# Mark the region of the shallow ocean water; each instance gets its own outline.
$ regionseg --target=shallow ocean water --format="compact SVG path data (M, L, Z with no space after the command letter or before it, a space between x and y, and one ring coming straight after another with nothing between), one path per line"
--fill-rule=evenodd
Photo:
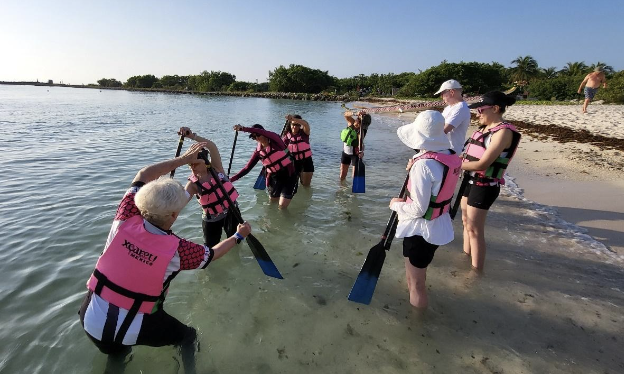
M520 189L510 185L488 216L488 255L486 276L475 277L461 251L461 222L455 222L456 241L439 249L428 273L431 309L423 314L413 311L408 302L399 239L388 254L372 303L368 306L348 302L346 298L369 249L379 240L389 215L388 202L398 191L405 175L404 166L411 153L394 135L401 118L375 115L366 139L366 194L353 195L350 188L350 176L342 186L337 180L341 143L338 135L345 123L339 103L141 93L90 89L0 86L0 165L5 175L0 190L0 221L3 237L0 253L0 373L102 373L107 360L84 335L76 313L85 291L86 281L104 244L116 206L139 168L175 155L178 128L183 125L217 143L226 168L234 137L233 125L259 123L273 131L280 132L286 113L298 113L311 123L315 170L311 188L301 188L286 212L269 203L266 194L252 189L259 168L236 183L243 215L286 279L272 279L263 275L245 243L203 271L184 272L175 279L164 309L199 330L201 349L196 358L199 373L309 373L574 372L618 372L624 368L621 354L624 277L621 259L610 255L603 246L557 216L555 212L522 198ZM174 348L136 347L126 373L182 373L179 356ZM172 229L180 236L201 241L200 207L191 200ZM255 143L241 135L236 146L233 173L245 165ZM183 183L189 172L180 167L175 178Z

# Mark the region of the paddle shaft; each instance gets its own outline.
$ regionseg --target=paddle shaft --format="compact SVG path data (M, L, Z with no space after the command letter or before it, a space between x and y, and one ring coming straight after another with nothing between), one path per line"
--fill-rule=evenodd
M282 137L285 136L289 122L290 121L286 120L284 125L280 136Z
M230 174L233 158L235 150L236 142L237 144L238 131L236 131L231 153L231 157L230 157L228 169L227 173L228 177Z
M207 157L203 159L205 160L206 166L214 180L228 202L230 209L234 215L239 224L245 223L240 213L236 208L227 191L223 185L217 173L212 166L210 162Z
M392 237L389 235L394 228L398 223L397 212L393 211L389 219L386 227L381 239L385 249L388 250L392 241ZM401 189L398 197L400 198L404 197L406 191L409 178L410 175L409 170Z
M184 139L184 135L181 135L179 139L179 141L175 156L175 158L179 157L181 153L181 150L183 145ZM175 173L176 169L173 169L170 174L170 178L173 178Z

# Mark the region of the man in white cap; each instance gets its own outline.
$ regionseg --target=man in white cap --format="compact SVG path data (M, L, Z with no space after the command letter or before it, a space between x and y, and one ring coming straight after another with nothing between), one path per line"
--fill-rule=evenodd
M461 169L461 161L458 155L451 152L449 140L444 132L445 119L438 111L428 110L419 114L413 123L401 127L396 131L399 138L405 145L418 151L408 163L409 177L407 184L407 198L393 198L390 203L390 209L397 212L399 222L396 231L396 238L403 238L403 254L405 263L407 282L410 295L410 304L419 309L425 309L428 305L425 281L427 267L431 262L438 246L447 244L454 239L453 227L449 213L450 204Z
M441 85L439 90L434 95L440 95L443 101L447 104L442 113L445 119L445 124L444 131L447 135L452 145L452 149L459 155L462 151L467 131L470 124L470 110L463 99L462 92L462 87L458 81L452 79L446 81Z

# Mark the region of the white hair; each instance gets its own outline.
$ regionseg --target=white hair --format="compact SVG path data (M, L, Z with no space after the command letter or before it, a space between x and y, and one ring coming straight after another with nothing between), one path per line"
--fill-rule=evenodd
M188 201L185 190L179 182L169 178L163 178L148 183L139 190L135 197L135 203L144 218L150 222L158 226L164 226L173 212L178 213L184 208Z

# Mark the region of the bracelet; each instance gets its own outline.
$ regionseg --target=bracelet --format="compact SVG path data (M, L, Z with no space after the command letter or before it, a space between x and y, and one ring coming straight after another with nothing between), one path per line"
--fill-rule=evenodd
M242 235L237 232L236 231L234 235L232 236L236 238L236 240L237 244L241 242L245 239Z

